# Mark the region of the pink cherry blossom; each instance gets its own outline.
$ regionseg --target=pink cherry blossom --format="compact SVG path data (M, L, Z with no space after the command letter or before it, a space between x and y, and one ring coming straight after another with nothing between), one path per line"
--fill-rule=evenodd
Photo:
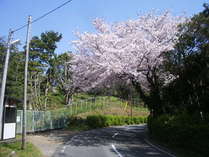
M76 49L76 53L74 53L72 69L73 73L73 86L81 89L85 91L95 87L112 79L117 75L129 79L131 78L136 80L147 88L146 83L146 78L144 74L147 71L162 64L163 60L162 53L166 53L167 51L172 50L176 40L177 40L178 25L185 20L183 19L185 18L172 16L168 11L160 15L152 12L133 20L130 20L118 23L108 24L102 19L96 19L93 24L97 32L95 33L76 33L77 39L73 43Z

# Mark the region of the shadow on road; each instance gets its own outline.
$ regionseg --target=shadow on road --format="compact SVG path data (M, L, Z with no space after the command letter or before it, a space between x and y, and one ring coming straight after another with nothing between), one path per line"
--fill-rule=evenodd
M145 131L144 133L145 126L144 126L140 128L136 126L129 126L125 127L114 127L99 129L92 130L80 133L73 137L70 142L65 143L68 144L75 146L93 146L104 145L108 144L113 143L116 141L118 142L116 143L131 144L139 144L142 139L143 141L143 139L145 135Z
M65 143L68 146L75 149L76 148L80 148L80 152L82 147L82 149L83 149L95 147L99 149L99 148L103 147L107 148L108 147L110 151L118 156L120 156L120 152L122 157L136 157L140 156L141 157L169 157L169 155L163 153L157 150L145 142L144 139L146 136L146 125L142 125L144 126L130 126L118 127L114 127L99 129L92 130L80 133L72 137L70 141ZM118 152L119 154L116 153Z

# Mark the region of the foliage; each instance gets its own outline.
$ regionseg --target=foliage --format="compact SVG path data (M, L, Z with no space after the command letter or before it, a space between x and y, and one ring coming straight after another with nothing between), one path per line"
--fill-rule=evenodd
M53 109L62 108L63 106L66 102L65 103L65 98L64 94L61 93L63 92L55 91L53 92L49 92L48 96L48 100L47 104L49 105L48 109L50 106L50 109Z
M173 51L171 51L166 55L167 59L167 62L165 62L165 69L175 76L175 80L162 89L162 100L164 103L164 108L167 113L188 112L193 114L196 112L200 113L199 116L203 116L209 113L209 98L208 100L209 94L209 46L209 33L208 29L209 23L209 8L205 3L205 9L201 12L193 17L192 17L190 21L180 26L179 40L176 44Z
M69 127L67 127L71 130L75 130L77 131L84 130L82 131L96 128L101 128L111 126L127 125L138 124L142 124L147 122L147 117L142 117L136 116L132 117L128 116L124 116L108 115L90 115L85 118L82 118L78 116L71 116L69 120Z
M42 155L40 151L33 145L30 143L26 143L26 147L25 150L22 150L21 147L21 142L13 142L15 143L10 143L0 144L0 157L12 156L10 154L13 150L15 153L15 157L42 157Z
M66 69L69 69L69 62L71 57L68 52L58 55L55 52L57 47L57 43L62 39L62 35L57 32L52 31L48 31L41 34L40 37L36 36L32 37L30 44L29 63L28 69L29 73L28 78L28 109L37 109L41 110L46 109L51 109L63 106L65 104L67 104L68 91L65 84L69 82L71 73ZM6 95L14 99L23 100L24 73L24 67L25 57L24 52L17 49L17 45L13 45L11 48L11 52L9 65L8 72L6 88ZM6 46L5 42L1 37L0 42L0 56L2 60L0 64L0 75L2 80L2 73L3 69L4 57L6 50ZM18 108L22 108L22 103L18 104Z
M13 98L21 100L22 99L23 99L24 80L24 56L20 52L14 51L16 52L12 52L10 56L10 60L8 70L7 80L6 89L6 95Z
M7 82L5 94L7 96L14 99L21 99L22 97L23 88L23 76L24 78L23 71L20 70L23 70L23 56L19 53L18 52L17 45L15 44L11 46L10 51L10 58L8 68ZM1 58L0 67L0 85L2 80L3 75L2 75L3 73L5 61L6 47L7 46L6 43L3 38L0 38L0 60ZM22 88L18 88L21 87L22 87Z
M111 126L122 125L139 124L146 123L147 119L146 117L135 117L121 116L105 115L89 115L91 116L87 116L87 123L90 128L99 128Z
M188 151L188 152L192 150L195 153L199 156L207 156L209 148L209 143L208 145L209 137L209 126L207 121L202 121L200 118L199 120L197 115L181 114L182 115L177 115L173 116L169 115L163 115L156 118L150 116L148 119L148 125L151 136L159 141L167 144L170 146L176 147L183 150L184 149Z
M57 55L55 53L55 49L57 48L56 44L61 40L62 36L62 35L57 32L51 31L40 34L42 35L39 36L41 37L35 36L31 39L30 46L29 68L29 85L30 103L33 107L34 108L41 108L39 109L45 108L46 110L46 106L48 101L48 96L49 92L52 92L53 88L56 84L56 72L55 63ZM44 95L41 100L41 95Z
M164 70L174 76L174 79L166 84L165 86L159 85L158 93L152 95L148 100L156 100L153 96L158 94L159 98L154 103L158 103L158 110L157 115L151 116L148 119L148 125L151 136L161 142L178 149L186 151L187 156L198 156L200 157L208 155L209 151L209 127L208 122L209 108L208 104L209 104L209 52L209 33L208 29L209 23L209 6L205 3L203 11L193 17L185 23L179 26L179 37L174 47L174 49L165 54L165 58L164 63L160 70ZM191 151L193 155L188 155Z
M131 98L140 98L139 95L130 81L128 81L125 79L119 78L115 78L115 80L113 80L110 82L111 83L106 85L104 84L99 86L91 89L88 91L86 92L93 95L100 95L113 96L118 97L122 99L129 100Z
M58 56L57 57L54 64L55 70L55 75L56 73L54 80L55 78L57 82L56 83L61 94L63 94L65 98L65 104L67 105L71 104L73 92L70 90L69 90L68 86L71 82L72 84L71 74L72 76L72 71L69 70L71 65L70 61L72 57L71 58L70 52L66 52L68 53L64 53Z
M69 120L69 122L68 129L72 131L82 131L89 130L89 127L86 122L86 119L76 116L71 116Z

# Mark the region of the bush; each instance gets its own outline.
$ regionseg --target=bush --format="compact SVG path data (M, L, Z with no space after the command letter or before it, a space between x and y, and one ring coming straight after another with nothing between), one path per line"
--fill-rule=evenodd
M207 156L209 153L209 126L207 122L196 118L196 116L191 116L187 114L183 114L181 115L172 116L170 115L163 115L156 118L150 117L148 119L148 126L151 136L155 139L174 147L189 150L187 151L191 150L203 156Z
M71 126L76 126L81 125L86 123L85 119L84 119L80 117L74 116L72 116L68 119L69 123L68 125Z
M145 117L134 117L120 116L104 115L89 115L91 116L87 116L87 123L90 128L99 128L111 126L122 125L139 124L145 123L147 122L147 118Z
M81 118L81 117L72 116L67 120L69 121L68 125L68 129L70 129L72 131L84 131L89 129L86 123L86 119Z

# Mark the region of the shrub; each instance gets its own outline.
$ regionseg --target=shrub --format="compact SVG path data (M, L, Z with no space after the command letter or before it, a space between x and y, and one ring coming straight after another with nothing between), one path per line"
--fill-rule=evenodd
M145 117L134 117L120 116L104 115L89 115L91 116L87 116L87 123L90 128L99 128L111 126L122 125L139 124L145 123L147 122L147 118Z
M151 136L156 139L167 144L175 147L193 151L203 156L207 156L209 152L209 126L207 122L196 118L196 116L192 116L187 114L183 114L174 116L168 115L163 115L156 118L150 117L148 119L148 126Z

